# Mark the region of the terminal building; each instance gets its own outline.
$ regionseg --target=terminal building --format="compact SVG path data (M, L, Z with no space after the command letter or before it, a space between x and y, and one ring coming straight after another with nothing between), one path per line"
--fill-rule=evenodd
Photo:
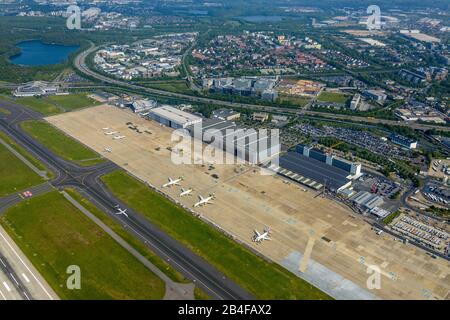
M183 129L195 124L202 122L202 118L191 113L183 111L171 106L164 105L160 107L154 108L149 110L148 116L152 119L168 127L175 129Z
M297 182L317 190L324 188L337 193L350 188L352 184L352 180L361 176L361 165L357 163L353 163L322 152L322 151L303 145L298 145L294 152L289 152L279 158L279 166L272 165L268 168L286 177Z
M212 118L205 119L193 114L171 106L163 106L149 109L147 116L151 119L173 129L185 129L189 131L190 135L199 140L214 147L227 152L247 163L258 164L268 161L280 152L279 136L272 137L269 132L265 135L254 129L249 129L238 126L233 122L226 119L233 119L241 114L232 111L222 110L215 113Z
M201 126L197 126L193 125L188 127L194 137L200 139L204 142L226 152L231 153L238 158L246 162L253 164L259 164L268 161L272 158L280 153L280 145L278 136L274 137L270 136L269 132L266 136L256 130L240 127L233 122L220 118L213 118L209 119L203 119ZM194 130L201 130L200 134Z

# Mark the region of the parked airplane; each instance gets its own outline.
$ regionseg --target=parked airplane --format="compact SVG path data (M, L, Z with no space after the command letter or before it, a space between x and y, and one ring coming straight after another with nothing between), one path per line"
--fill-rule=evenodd
M106 127L104 128L101 129L103 130L110 130L110 128Z
M118 133L120 132L115 131L111 131L109 132L105 132L105 135L113 135Z
M114 138L112 139L116 140L120 140L125 138L127 136L114 136Z
M107 147L103 150L106 152L111 153L112 152L112 148L108 147Z
M120 207L116 207L118 211L119 212L114 213L117 215L123 215L128 218L129 217L127 213L126 214L127 210L128 209L121 209Z
M170 181L167 183L162 185L162 188L170 187L175 185L179 185L179 184L183 179L183 177L181 177L177 179L173 179L169 177L168 180Z
M270 235L271 231L270 228L266 228L263 233L260 233L256 230L254 230L254 234L253 239L252 237L253 242L260 243L264 241L265 240L271 240Z
M210 197L204 198L200 195L199 194L199 199L200 201L194 204L194 207L200 207L207 204L213 204L213 202L211 202L215 197L214 193L209 196Z
M181 197L186 196L192 195L190 194L194 191L193 190L192 188L188 189L181 188L181 192L182 191L179 196Z

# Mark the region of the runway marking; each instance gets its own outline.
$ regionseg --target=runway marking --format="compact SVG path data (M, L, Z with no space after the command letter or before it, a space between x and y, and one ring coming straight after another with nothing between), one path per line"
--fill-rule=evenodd
M4 287L5 287L8 292L11 292L11 290L7 283L5 282L3 282Z
M312 251L315 241L316 240L314 236L310 236L307 243L306 248L304 253L303 258L300 264L299 271L303 273L306 272L309 260L310 260L311 255Z
M22 273L22 277L24 278L27 283L30 283L30 281L28 277L27 277L25 273Z
M0 294L3 299L3 300L7 300L6 297L0 289Z
M16 251L12 246L9 241L5 238L3 234L0 231L0 235L7 244L12 251L27 270L33 277L42 289L47 295L50 299L50 300L54 300L50 293L47 291L43 285L36 276L29 268L22 259Z

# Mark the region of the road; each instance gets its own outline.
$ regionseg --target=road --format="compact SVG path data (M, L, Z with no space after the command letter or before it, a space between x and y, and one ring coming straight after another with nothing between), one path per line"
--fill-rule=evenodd
M175 98L179 98L193 102L218 105L226 107L242 108L251 110L273 112L285 114L319 116L325 118L345 120L375 124L383 124L409 127L414 129L423 130L427 130L434 129L444 131L450 131L450 127L431 125L427 125L416 123L408 123L391 120L345 115L333 114L301 109L302 110L260 105L248 104L219 100L211 98L195 96L156 89L146 87L111 78L98 73L90 69L86 64L86 60L87 56L99 48L92 45L89 49L79 54L74 60L74 67L82 73L105 83L140 91L150 94L155 94Z
M109 215L171 265L194 283L216 299L234 300L253 299L250 294L228 278L205 260L194 253L185 246L165 233L145 218L114 197L103 184L99 177L120 168L111 162L102 163L92 167L82 167L62 159L21 130L20 122L33 119L41 119L42 117L39 113L8 101L0 101L0 106L10 111L10 115L0 115L0 129L5 132L19 144L41 161L51 170L56 173L56 177L50 182L53 187L60 189L68 187L76 188L98 207ZM127 213L129 217L115 215L117 205L128 209Z

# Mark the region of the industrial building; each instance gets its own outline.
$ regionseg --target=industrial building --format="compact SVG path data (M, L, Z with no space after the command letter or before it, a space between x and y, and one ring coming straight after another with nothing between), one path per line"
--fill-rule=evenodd
M351 186L352 182L349 178L349 174L345 171L331 166L321 161L303 155L297 152L288 152L288 153L279 158L279 166L283 169L290 171L292 175L284 175L303 184L314 188L315 189L319 189L325 186L329 191L338 192Z
M204 119L200 126L191 125L187 128L195 138L200 139L204 142L224 151L231 153L235 156L242 160L254 164L258 164L267 161L280 153L280 144L278 139L262 134L256 130L239 127L234 123L220 118L212 118L210 119ZM201 130L201 133L194 130Z
M380 90L367 90L362 93L364 97L370 100L372 100L376 102L381 105L383 105L385 102L387 98L387 96L384 91Z
M364 210L366 210L379 218L384 218L391 213L387 210L380 208L385 203L382 197L375 194L370 193L366 191L361 191L356 194L349 199L359 207Z
M303 145L298 145L294 152L289 152L279 158L279 166L272 165L268 168L277 172L277 173L297 182L317 190L324 188L333 192L341 192L351 187L353 179L361 176L361 165L356 163L352 163L334 156L326 154L319 150Z
M214 110L212 113L212 117L215 118L219 118L225 120L231 121L239 119L241 115L240 113L230 109L222 108L220 109Z
M180 110L174 107L165 105L157 108L150 109L148 116L152 119L166 126L176 129L186 128L189 126L202 122L202 118L193 114Z
M26 97L41 96L61 94L60 91L59 86L50 84L50 83L42 81L33 81L20 86L12 93L16 97Z
M352 179L358 179L361 175L361 168L362 168L361 164L357 163L350 162L346 160L340 158L333 155L324 153L320 150L312 148L311 147L300 144L296 146L296 152L301 154L307 157L312 158L321 162L325 163L338 169L343 170L348 173L346 174L351 176Z
M156 107L157 106L157 102L154 100L137 100L133 102L130 107L136 113L140 113L149 111L151 109Z
M392 133L389 138L391 141L392 142L403 147L407 149L416 149L417 147L418 142L412 139L410 139L394 133Z

